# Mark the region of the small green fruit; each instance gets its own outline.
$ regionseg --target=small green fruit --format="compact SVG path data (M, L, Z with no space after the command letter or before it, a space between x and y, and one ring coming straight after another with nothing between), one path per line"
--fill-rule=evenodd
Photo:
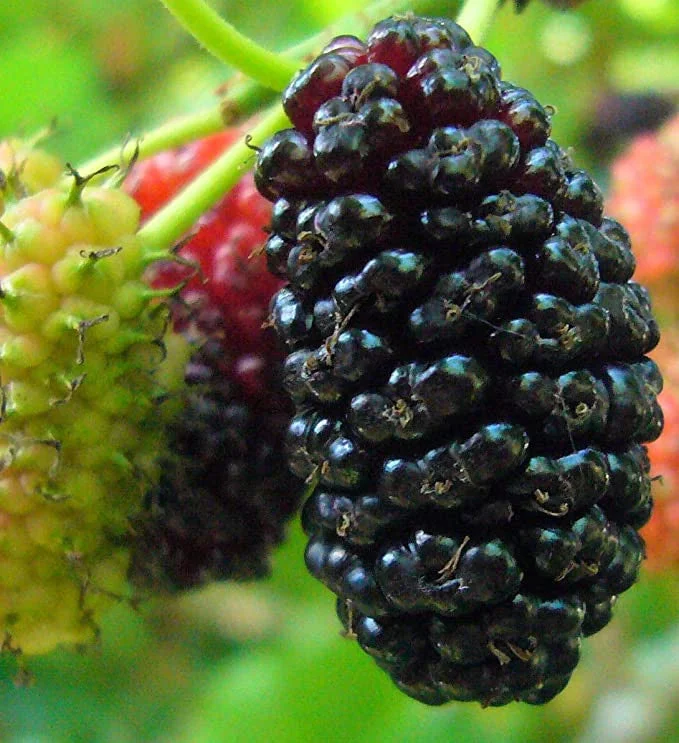
M145 258L138 237L139 209L134 200L116 188L77 181L74 187L56 185L6 203L0 240L0 629L4 629L5 648L29 655L48 652L60 644L86 644L97 636L98 621L104 609L127 592L129 523L140 511L145 493L158 479L157 457L165 448L166 431L172 418L172 393L182 385L184 364L190 353L186 343L169 331L167 310L155 292L144 284Z

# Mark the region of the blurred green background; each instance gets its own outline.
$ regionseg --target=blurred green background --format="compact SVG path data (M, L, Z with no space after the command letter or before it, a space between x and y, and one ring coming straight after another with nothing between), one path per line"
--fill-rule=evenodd
M60 653L30 663L37 681L32 688L15 688L13 664L6 658L0 660L0 741L23 743L98 741L274 741L376 741L525 742L538 741L616 742L679 741L679 573L647 576L619 602L616 621L586 644L584 659L568 689L546 708L523 706L486 710L462 704L429 709L400 695L366 655L340 637L331 595L305 574L302 558L304 539L295 525L285 546L276 554L272 579L253 585L221 585L136 612L122 606L107 618L100 648L83 655ZM0 5L0 88L0 136L32 133L57 120L48 146L74 164L174 116L214 105L216 88L228 77L228 70L200 50L155 0L122 0L109 4L94 0L4 0ZM606 168L640 123L658 121L677 100L679 81L679 10L676 0L590 0L575 11L560 13L535 0L520 17L506 4L485 43L502 61L505 77L534 91L540 100L555 107L554 137L606 185ZM238 27L274 49L300 40L350 10L362 7L364 0L325 1L214 0L213 5ZM433 9L454 16L459 2L432 2Z

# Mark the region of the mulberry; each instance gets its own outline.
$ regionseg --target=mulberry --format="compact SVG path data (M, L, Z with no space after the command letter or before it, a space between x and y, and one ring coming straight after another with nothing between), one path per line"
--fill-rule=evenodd
M635 583L645 548L637 532L651 512L649 462L644 444L661 434L662 414L656 398L663 384L657 366L646 355L660 339L646 290L631 279L636 264L622 225L604 216L602 193L550 137L550 113L527 90L502 80L499 62L450 20L406 17L379 22L365 44L350 36L332 43L284 92L283 105L294 126L273 136L259 152L254 179L263 195L275 202L267 253L271 271L290 282L271 301L273 323L288 352L283 381L297 408L287 434L288 461L294 473L317 484L303 511L307 566L338 598L338 612L346 630L406 694L430 705L457 699L501 706L514 700L542 705L564 689L578 661L582 639L607 625L618 595Z
M298 507L300 484L287 469L283 451L284 434L290 417L286 404L278 409L265 398L257 405L239 393L238 386L220 370L221 348L218 342L207 340L186 367L186 385L181 413L173 429L158 485L147 494L146 506L135 525L136 534L130 575L136 586L148 591L173 591L196 587L214 580L259 578L268 575L271 552L283 539L287 522Z
M678 315L675 286L679 262L679 114L675 114L658 132L639 135L612 165L610 194L606 205L609 213L624 222L633 240L638 261L637 276L650 287L660 312L673 319Z
M0 232L0 615L4 650L29 655L46 653L60 645L84 645L97 637L99 616L117 598L128 596L126 577L130 554L128 539L130 520L139 513L146 490L159 478L157 455L164 450L173 407L161 404L181 388L182 379L173 368L184 365L189 347L180 336L168 330L167 306L161 301L169 292L153 290L142 278L150 261L137 234L140 209L133 199L111 184L94 185L74 172L72 180L42 188L54 175L50 160L28 153L12 161L7 180L11 191Z
M185 263L168 262L155 265L150 280L156 286L185 285L171 305L173 325L198 348L185 369L186 388L158 485L147 494L145 510L136 521L131 580L146 591L179 590L198 586L212 580L256 578L268 573L271 551L283 539L287 523L299 504L300 484L286 467L283 449L285 434L292 412L281 381L282 356L270 328L263 327L272 294L283 282L267 273L264 256L255 254L266 238L261 228L272 212L269 203L258 194L248 173L215 207L203 216L179 252ZM238 129L229 129L174 150L163 152L135 165L125 185L142 206L142 219L149 217L238 137Z
M679 476L677 469L679 462L679 339L676 332L669 328L664 332L662 341L654 353L654 359L663 366L665 378L665 386L659 398L665 417L665 431L661 438L649 445L648 452L651 464L656 475L653 479L651 491L654 499L654 508L651 518L642 531L642 535L647 545L648 559L648 569L659 573L679 569Z

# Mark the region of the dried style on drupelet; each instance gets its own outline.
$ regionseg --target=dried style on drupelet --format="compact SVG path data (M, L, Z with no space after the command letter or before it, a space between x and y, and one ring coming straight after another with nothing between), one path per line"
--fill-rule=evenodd
M270 269L290 282L272 300L273 323L288 351L283 381L298 410L286 435L290 467L317 487L304 506L308 569L336 594L344 628L406 693L430 705L457 699L498 706L517 700L540 705L564 689L578 661L582 639L607 625L618 595L634 584L645 550L638 533L651 511L649 464L644 444L659 436L663 416L655 398L663 385L657 366L645 356L659 341L646 290L631 279L636 266L624 228L603 216L601 191L550 137L550 112L526 90L503 80L497 60L450 20L408 17L379 22L365 43L348 35L334 40L286 89L282 103L294 126L273 136L260 151L254 176L260 191L274 203L267 253Z

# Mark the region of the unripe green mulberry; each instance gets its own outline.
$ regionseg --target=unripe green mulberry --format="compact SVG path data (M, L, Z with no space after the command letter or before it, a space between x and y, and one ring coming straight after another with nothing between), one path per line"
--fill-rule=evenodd
M15 198L34 193L39 190L56 185L63 173L64 168L59 158L45 150L34 146L34 141L12 137L0 140L0 203L4 191Z
M157 479L157 454L162 451L170 413L167 401L180 383L188 349L177 336L168 337L168 315L161 295L142 282L149 260L135 234L140 223L137 202L115 187L87 185L76 175L74 185L44 189L6 205L0 236L0 630L4 630L4 647L27 654L46 653L62 643L86 643L96 636L98 618L104 608L126 592L129 521L140 509L145 492Z

